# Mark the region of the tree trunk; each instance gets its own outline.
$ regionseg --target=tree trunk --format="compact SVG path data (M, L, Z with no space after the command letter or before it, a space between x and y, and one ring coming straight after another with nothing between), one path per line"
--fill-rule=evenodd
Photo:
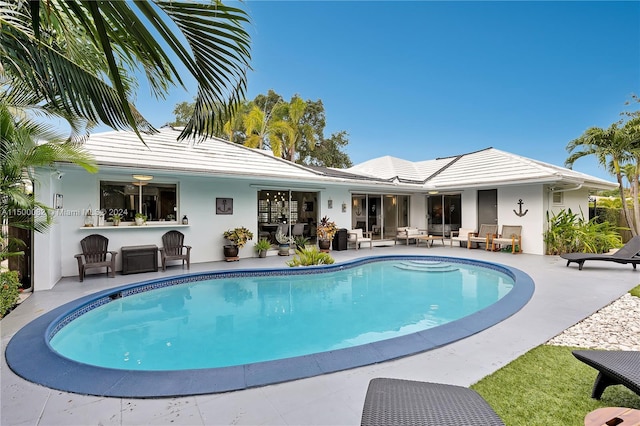
M632 236L637 236L638 234L636 230L635 224L631 216L631 214L627 206L626 200L624 192L624 187L622 179L622 175L619 171L616 176L619 186L620 194L622 202L622 209L625 220L627 223L627 225L630 229ZM636 202L634 200L634 205Z

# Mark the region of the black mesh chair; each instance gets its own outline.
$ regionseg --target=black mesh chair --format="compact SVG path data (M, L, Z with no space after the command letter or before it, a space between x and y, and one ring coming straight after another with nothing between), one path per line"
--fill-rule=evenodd
M469 388L451 385L386 378L377 378L370 381L362 414L361 425L365 426L386 426L390 425L403 426L423 425L428 426L504 426L503 422L484 399L476 392Z

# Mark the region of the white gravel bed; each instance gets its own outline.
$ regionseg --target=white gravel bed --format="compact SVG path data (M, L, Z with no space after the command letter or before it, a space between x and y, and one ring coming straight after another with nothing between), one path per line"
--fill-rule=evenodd
M640 350L640 298L632 296L627 293L620 298L548 341L546 344L560 346L572 346L591 349L620 350Z

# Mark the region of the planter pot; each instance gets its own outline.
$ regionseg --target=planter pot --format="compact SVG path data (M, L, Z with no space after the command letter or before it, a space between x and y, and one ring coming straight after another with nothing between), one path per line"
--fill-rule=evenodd
M267 250L260 250L258 253L259 258L265 258L267 254Z
M238 254L239 250L237 246L233 245L224 245L223 250L225 258L234 258L238 257Z
M331 245L331 241L329 240L319 240L318 243L320 250L329 250Z
M135 223L138 227L139 226L143 225L145 221L143 220L145 219L139 218L135 218Z
M288 244L280 244L279 246L279 250L278 254L281 256L289 256L289 251L290 245Z
M113 222L113 226L118 226L120 225L120 221L118 221L114 220Z

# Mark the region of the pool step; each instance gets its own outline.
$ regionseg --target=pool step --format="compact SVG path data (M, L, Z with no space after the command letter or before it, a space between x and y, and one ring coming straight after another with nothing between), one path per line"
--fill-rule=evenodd
M393 266L399 269L406 270L424 272L452 272L460 269L450 264L441 262L427 262L411 261L409 262L404 262Z

